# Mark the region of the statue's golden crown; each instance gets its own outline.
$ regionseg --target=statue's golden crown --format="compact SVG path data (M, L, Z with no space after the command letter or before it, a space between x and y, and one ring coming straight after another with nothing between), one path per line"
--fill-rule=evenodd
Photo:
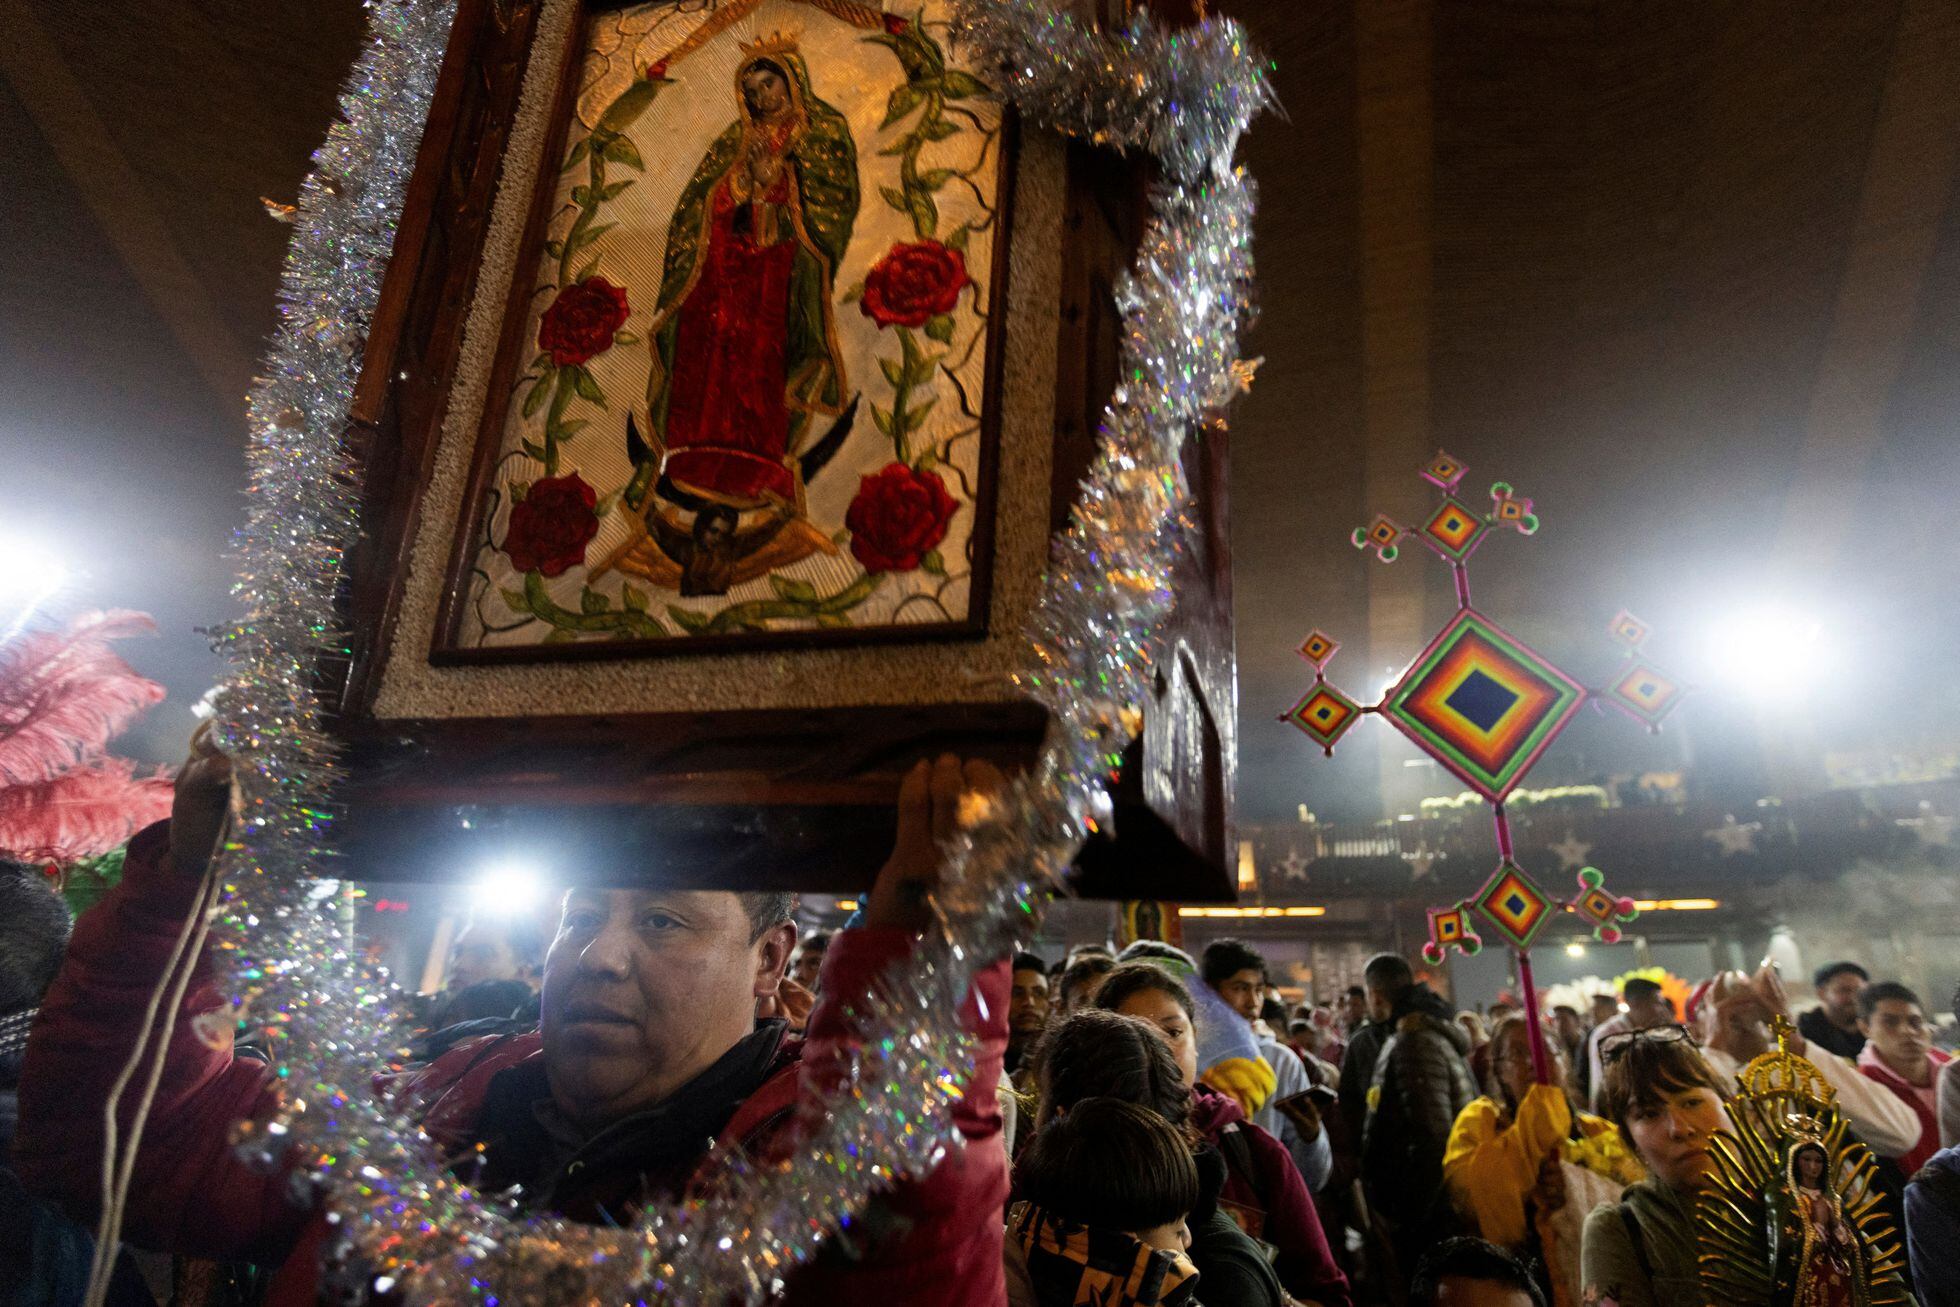
M1788 1045L1793 1028L1785 1017L1778 1015L1771 1023L1778 1047L1755 1058L1738 1075L1740 1099L1762 1102L1775 1097L1797 1106L1792 1114L1802 1117L1814 1127L1821 1112L1835 1105L1836 1090L1810 1061L1790 1052Z
M740 51L745 59L798 54L797 35L781 31L775 31L752 42L740 42Z

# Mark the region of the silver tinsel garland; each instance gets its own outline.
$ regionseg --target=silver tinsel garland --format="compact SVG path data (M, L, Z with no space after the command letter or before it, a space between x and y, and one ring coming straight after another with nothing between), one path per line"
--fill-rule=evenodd
M235 763L241 816L219 867L226 889L216 938L229 955L234 1003L275 1034L285 1105L274 1121L240 1128L240 1148L269 1168L300 1152L296 1186L318 1188L368 1271L418 1302L763 1301L883 1187L929 1170L958 1141L948 1113L972 1073L972 1048L956 1017L975 967L1026 936L1082 840L1108 819L1107 784L1136 728L1153 660L1152 632L1170 608L1185 494L1179 460L1185 441L1250 381L1235 336L1250 307L1252 183L1232 161L1239 136L1270 95L1263 68L1231 21L1168 32L1143 17L1115 36L1080 28L1046 0L953 0L955 39L1032 122L1120 149L1148 151L1162 170L1137 265L1117 290L1125 325L1121 374L1070 528L1057 543L1030 631L1024 688L1053 714L1040 762L983 810L953 851L936 928L856 1013L862 1044L819 1129L784 1167L727 1159L705 1200L647 1209L632 1229L602 1229L548 1217L520 1218L454 1176L413 1120L367 1092L377 1055L395 1039L394 989L366 968L336 914L307 901L324 841L336 765L312 687L317 660L341 652L331 624L343 555L359 528L355 474L340 441L363 342L452 18L443 0L371 0L372 34L302 196L282 294L284 320L252 397L250 510L236 545L247 617L221 636L236 669L218 700L218 738Z

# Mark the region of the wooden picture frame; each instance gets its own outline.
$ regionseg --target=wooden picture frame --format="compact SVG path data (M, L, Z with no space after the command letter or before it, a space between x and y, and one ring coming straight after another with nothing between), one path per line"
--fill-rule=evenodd
M828 647L797 631L722 652L709 637L692 637L683 656L607 643L556 645L550 662L519 654L460 660L440 652L438 610L455 577L457 505L481 493L480 415L469 407L468 375L510 366L509 333L486 340L472 308L487 302L506 320L519 283L507 253L537 239L538 190L504 201L499 186L536 124L540 85L556 100L579 44L564 34L609 7L582 0L461 0L362 361L348 440L363 468L364 532L346 567L347 657L327 667L321 687L346 750L345 815L337 835L351 875L437 881L467 875L521 829L595 856L567 859L567 874L753 889L863 890L889 844L897 780L915 759L949 751L1023 767L1038 752L1046 715L1006 683L1036 588L1049 533L1065 522L1116 373L1118 327L1111 289L1136 248L1145 179L1137 169L1092 149L1043 139L1014 142L1015 178L1002 225L1015 233L991 280L1009 345L990 363L1016 378L996 449L999 492L975 522L997 561L975 631L905 631ZM1214 432L1186 460L1204 531L1184 564L1168 662L1115 795L1118 839L1093 841L1080 862L1084 893L1195 902L1232 897L1235 690L1231 670L1229 554L1223 529L1225 441ZM615 691L570 694L590 677L624 678ZM560 146L532 139L529 148L558 165ZM763 689L731 693L728 683L747 676Z

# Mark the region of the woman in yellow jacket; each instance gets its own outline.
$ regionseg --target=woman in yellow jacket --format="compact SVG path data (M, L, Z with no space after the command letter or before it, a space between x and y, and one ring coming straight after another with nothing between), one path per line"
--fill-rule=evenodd
M1486 1095L1471 1102L1455 1120L1443 1163L1444 1179L1457 1209L1482 1238L1513 1251L1533 1253L1544 1262L1556 1307L1578 1307L1579 1231L1585 1210L1562 1214L1569 1197L1566 1163L1596 1174L1613 1186L1637 1181L1642 1172L1611 1123L1576 1109L1566 1088L1563 1063L1553 1042L1555 1084L1535 1084L1525 1017L1516 1015L1500 1022L1491 1035ZM1603 1194L1597 1190L1581 1197L1589 1209Z

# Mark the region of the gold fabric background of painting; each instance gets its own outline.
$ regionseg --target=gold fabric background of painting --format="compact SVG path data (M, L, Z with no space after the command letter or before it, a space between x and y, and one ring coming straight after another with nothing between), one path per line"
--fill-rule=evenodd
M381 718L487 716L994 701L1016 697L1006 678L1016 664L1021 622L1034 599L1045 554L1052 430L1063 165L1059 143L1032 133L1023 139L1016 167L1000 418L994 575L987 637L981 641L651 658L613 662L434 668L428 660L444 573L458 523L505 305L546 138L564 44L579 28L578 0L548 0L527 71L433 474L419 522L399 620L386 660L375 714Z

